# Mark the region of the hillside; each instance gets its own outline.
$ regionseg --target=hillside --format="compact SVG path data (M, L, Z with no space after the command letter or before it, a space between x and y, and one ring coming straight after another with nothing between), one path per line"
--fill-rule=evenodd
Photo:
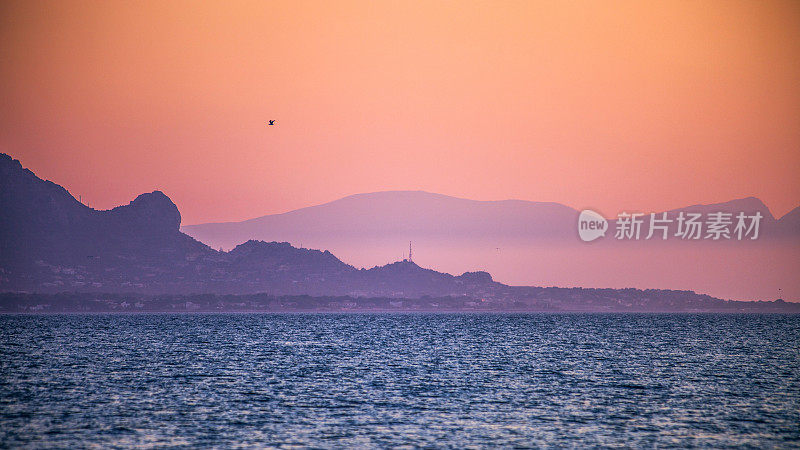
M462 299L461 304L476 302L484 309L583 310L615 310L625 305L654 310L694 310L712 307L723 300L687 290L666 290L551 288L512 286L495 281L488 272L471 268L458 276L422 267L408 258L362 270L344 262L328 251L299 248L285 242L246 241L227 251L217 251L179 231L181 213L168 196L159 191L140 195L128 204L105 211L98 211L81 204L61 186L38 178L7 155L0 155L0 207L4 213L0 217L0 292L124 294L149 295L235 294L304 295L323 297L420 299L429 297ZM544 213L558 216L572 214L562 207L550 204L533 205L516 219L505 222L505 231L518 230L526 215ZM466 236L485 225L471 223L462 216L466 223L454 226L454 232ZM435 197L427 207L435 209L451 198ZM471 202L459 202L465 215L472 209ZM585 269L574 264L572 272L577 277ZM503 209L509 206L501 202L491 207ZM546 227L541 227L538 232L547 233Z
M665 212L672 221L668 240L662 241L658 235L647 241L649 214L645 216L640 241L615 239L616 221L611 219L606 237L590 243L582 242L577 235L578 210L560 204L517 200L495 201L477 201L418 191L392 191L354 195L324 204L240 222L182 226L184 232L216 248L231 248L250 239L284 241L299 247L327 249L357 268L381 266L403 258L409 242L413 240L415 259L421 265L454 274L477 270L490 272L497 281L514 285L547 285L601 287L675 288L703 292L719 297L746 300L775 298L779 289L790 298L800 298L800 256L800 208L777 219L759 198L749 197L718 203L692 205ZM703 221L716 212L761 216L758 239L685 240L675 236L677 225L675 221L680 214L700 214ZM602 211L608 216L615 216L619 211Z

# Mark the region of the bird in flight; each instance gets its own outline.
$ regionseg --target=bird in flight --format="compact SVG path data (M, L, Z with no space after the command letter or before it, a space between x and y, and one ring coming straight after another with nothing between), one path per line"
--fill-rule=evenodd
M269 125L271 126L275 124L275 120L269 120L268 126Z

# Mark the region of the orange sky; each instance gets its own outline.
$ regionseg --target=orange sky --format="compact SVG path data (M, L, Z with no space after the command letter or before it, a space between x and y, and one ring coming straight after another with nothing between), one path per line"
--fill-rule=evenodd
M103 209L128 202L141 192L162 189L180 206L184 224L242 219L316 204L354 193L384 190L417 189L482 200L513 198L560 202L577 208L592 207L611 215L622 209L658 210L756 195L780 217L800 202L800 2L737 1L703 2L300 2L217 3L175 2L0 2L0 150L20 159L24 165ZM266 127L266 119L277 119L277 127Z

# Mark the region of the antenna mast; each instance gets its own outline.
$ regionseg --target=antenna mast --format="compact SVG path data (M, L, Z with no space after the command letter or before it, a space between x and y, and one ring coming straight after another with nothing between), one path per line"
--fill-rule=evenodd
M412 253L412 248L411 241L409 241L409 247L408 260L409 262L413 262Z

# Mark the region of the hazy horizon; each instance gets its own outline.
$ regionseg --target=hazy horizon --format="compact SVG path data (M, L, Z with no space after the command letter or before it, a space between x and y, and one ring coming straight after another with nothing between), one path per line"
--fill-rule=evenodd
M280 211L252 215L239 220L228 220L209 222L186 223L182 220L181 227L193 227L199 225L238 223L251 221L268 216L280 215L334 203L338 201L356 197L380 194L403 193L422 193L462 200L486 203L518 202L562 205L577 211L591 207L586 205L577 206L554 200L545 200L514 198L478 199L469 198L418 189L398 189L389 190L351 193L332 200ZM691 203L664 210L658 209L647 209L640 207L624 207L616 208L622 211L636 211L648 213L668 211L687 207L712 205L753 198L762 202L766 208L775 219L779 220L800 207L800 200L796 205L780 215L773 213L768 204L764 200L753 195L742 196L717 202L705 203ZM609 219L617 218L615 214L605 213L604 218Z
M349 196L332 202L279 214L263 216L244 221L182 226L182 231L215 248L229 250L248 240L285 241L295 246L330 251L344 262L359 268L370 268L403 259L408 253L408 241L413 241L416 262L422 266L456 275L475 270L489 271L496 281L513 285L613 288L624 287L691 290L723 298L746 300L800 298L800 283L795 275L800 268L800 233L791 217L774 219L766 206L758 199L750 197L718 204L716 209L733 213L763 211L764 217L760 241L684 241L674 237L664 242L649 240L634 242L614 239L612 230L601 241L588 243L579 240L577 234L578 210L557 203L514 200L491 202L477 201L418 191L390 191ZM686 211L716 210L714 205L683 205Z
M176 0L0 0L0 448L169 447L430 448L782 447L800 442L800 0L500 0L289 0L180 1Z
M800 194L800 58L800 6L793 1L672 3L613 2L568 4L539 2L469 3L318 2L207 4L186 8L173 3L8 2L0 15L0 78L0 151L6 151L101 210L126 203L140 193L161 189L179 204L186 224L239 220L324 203L354 193L390 190L422 190L478 200L514 198L558 202L577 208L667 210L695 203L713 203L755 195L779 217L797 205Z

